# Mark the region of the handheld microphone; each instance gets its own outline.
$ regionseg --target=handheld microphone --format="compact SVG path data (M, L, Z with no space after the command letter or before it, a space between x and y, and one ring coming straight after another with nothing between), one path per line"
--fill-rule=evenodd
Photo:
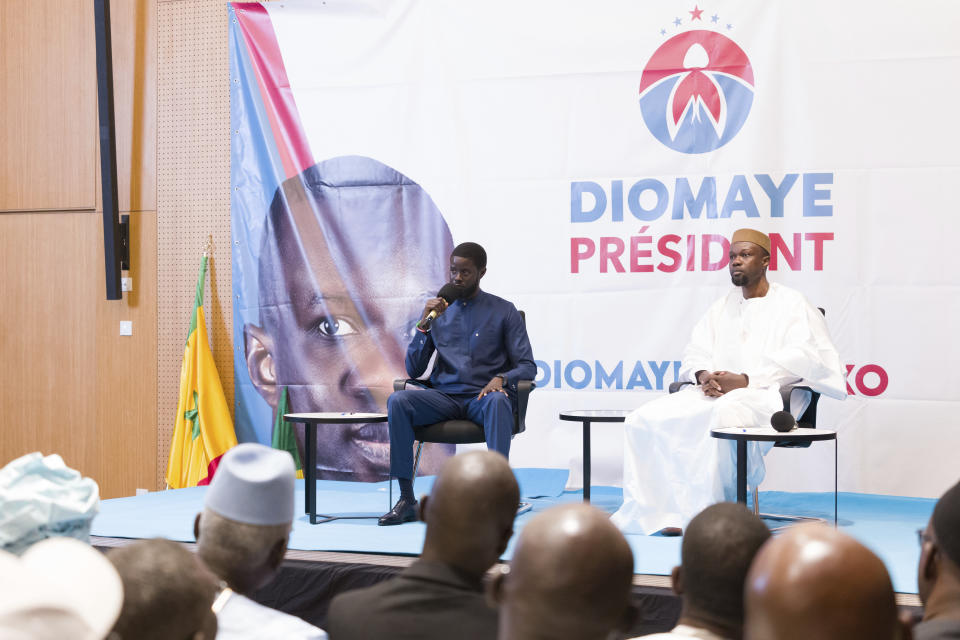
M437 297L444 299L448 305L460 298L461 291L458 287L451 283L446 283L438 292ZM431 310L425 319L421 322L419 326L422 331L429 331L434 320L438 317L439 313L435 310Z
M772 428L779 432L788 432L798 427L795 419L788 411L778 411L771 415L770 421Z

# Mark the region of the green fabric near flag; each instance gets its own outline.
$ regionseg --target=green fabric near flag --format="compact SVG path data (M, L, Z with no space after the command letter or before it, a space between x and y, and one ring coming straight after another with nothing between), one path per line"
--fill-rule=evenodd
M189 343L189 337L195 330L197 326L197 308L202 307L204 294L205 280L205 275L208 258L204 253L201 260L201 263L195 295L195 302L187 338L187 343Z
M194 440L200 436L201 430L199 412L199 400L197 391L193 390L193 409L187 411L184 415L184 419L191 422L192 426L191 435L191 439Z
M283 386L277 409L275 421L273 428L272 440L271 447L289 452L292 456L294 460L296 469L299 477L302 472L302 466L292 425L283 419L284 414L288 412L287 388Z

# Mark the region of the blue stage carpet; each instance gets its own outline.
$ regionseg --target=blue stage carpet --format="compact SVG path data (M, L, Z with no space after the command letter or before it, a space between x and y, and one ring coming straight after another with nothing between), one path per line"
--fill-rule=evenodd
M932 512L935 500L863 494L841 493L839 497L840 528L865 544L882 558L891 574L895 590L902 593L917 593L916 570L919 552L915 530L925 526ZM100 513L93 522L92 536L136 538L163 537L179 541L193 542L193 518L202 508L205 487L149 493L142 496L102 501ZM425 525L416 523L384 528L378 527L375 520L342 520L311 526L304 515L299 515L295 522L289 545L291 549L410 555L418 555L422 545ZM328 481L319 481L318 486L318 511L332 515L379 515L389 509L387 482L369 484ZM517 533L536 512L557 504L582 500L582 491L563 491L567 477L567 470L545 469L515 469L523 498L534 505L533 512L519 516L516 525ZM629 535L628 540L635 556L635 574L666 575L679 562L680 538ZM760 492L761 511L823 517L833 522L833 493L804 493ZM611 513L622 503L620 488L594 486L592 490L592 504ZM415 489L418 494L429 493L433 477L417 478ZM298 481L296 503L298 514L304 505L303 481ZM513 549L512 541L503 558L510 559Z

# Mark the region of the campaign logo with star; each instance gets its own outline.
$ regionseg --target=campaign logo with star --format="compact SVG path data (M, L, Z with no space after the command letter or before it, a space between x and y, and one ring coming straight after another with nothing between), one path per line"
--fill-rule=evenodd
M752 105L755 87L752 66L745 52L731 39L718 31L694 28L669 37L651 56L643 71L639 88L641 114L648 128L659 141L671 149L688 154L698 154L715 150L733 139L744 125ZM671 21L672 29L677 30L696 22L704 23L703 9L695 5L687 21L676 18ZM720 15L714 14L708 18L716 29L732 30L733 24L720 22ZM660 28L660 35L668 35L667 28Z

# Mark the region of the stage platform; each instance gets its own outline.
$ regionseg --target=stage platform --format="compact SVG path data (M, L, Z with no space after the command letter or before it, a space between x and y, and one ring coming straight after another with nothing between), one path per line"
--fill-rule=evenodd
M425 526L417 522L393 527L377 527L375 519L342 520L310 526L304 514L296 518L284 567L277 579L255 597L263 603L298 615L322 627L330 597L343 590L369 585L395 574L414 560L422 545ZM843 493L839 494L839 527L875 551L887 564L901 607L918 608L916 570L919 552L916 530L927 525L935 500L864 494ZM192 544L194 516L202 509L205 486L103 501L92 528L95 546L107 547L125 544L125 540L159 536ZM679 602L670 591L668 575L679 559L681 538L627 535L635 560L634 594L641 613L635 632L649 633L670 628L679 612ZM318 511L332 515L380 515L388 509L388 483L359 483L318 481ZM515 469L523 498L534 506L532 512L519 516L516 525L517 534L535 513L554 505L582 500L582 491L564 491L568 472L554 469ZM762 511L820 517L833 521L833 493L760 492ZM612 513L623 500L620 488L593 486L592 505ZM429 493L433 477L417 478L415 489L418 494ZM303 509L303 481L297 481L297 513ZM515 535L502 560L508 563L513 550Z

